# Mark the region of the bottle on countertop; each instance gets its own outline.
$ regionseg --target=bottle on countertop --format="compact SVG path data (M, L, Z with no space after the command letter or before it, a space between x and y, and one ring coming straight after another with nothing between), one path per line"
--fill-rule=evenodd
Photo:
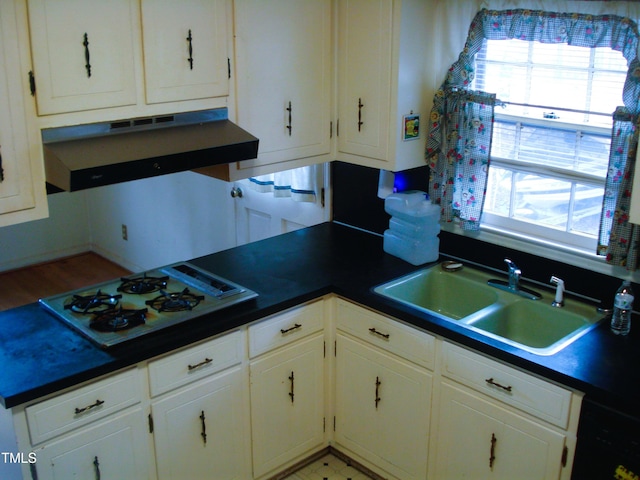
M629 333L631 324L631 315L633 306L634 296L630 281L624 281L617 291L614 298L613 313L611 321L611 329L614 334L619 335L626 335Z

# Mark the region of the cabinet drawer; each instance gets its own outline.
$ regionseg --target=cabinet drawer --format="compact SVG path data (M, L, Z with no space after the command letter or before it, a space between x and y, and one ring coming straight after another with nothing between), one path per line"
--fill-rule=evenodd
M399 322L363 308L341 299L336 299L336 306L337 328L349 333L365 341L420 365L433 369L435 353L435 337L427 333L403 324Z
M237 331L169 355L150 362L148 366L151 397L156 396L212 374L242 362L243 354L242 333Z
M572 395L570 391L463 348L444 342L443 347L443 360L442 374L474 389L562 428L567 428Z
M66 432L77 427L84 425L135 404L141 401L140 383L137 369L133 369L92 383L28 407L25 410L32 444L36 444Z
M320 300L310 304L295 308L280 314L275 315L248 327L250 359L268 351L287 344L308 335L322 330L324 325L324 301Z

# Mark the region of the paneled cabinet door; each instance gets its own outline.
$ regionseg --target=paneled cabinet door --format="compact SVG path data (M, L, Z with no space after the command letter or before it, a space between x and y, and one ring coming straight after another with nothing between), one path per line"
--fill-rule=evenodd
M288 461L307 453L312 453L313 449L322 446L324 439L323 425L324 411L324 337L320 334L260 357L250 364L251 392L251 410L254 478L259 477L283 465Z
M146 103L155 103L215 97L229 95L229 71L227 45L227 11L230 7L228 0L183 0L179 2L171 0L142 0L141 6L146 94Z
M106 2L89 2L85 0L28 0L31 43L38 113L42 115L136 104L136 76L134 58L134 47L138 30L137 0L110 0Z
M337 337L336 368L336 442L397 477L404 480L426 478L432 382L432 376L426 369L418 367L339 333Z
M150 478L148 461L151 457L148 447L148 433L146 429L146 419L141 408L137 407L127 413L121 413L82 429L78 433L67 436L36 451L37 462L31 466L37 470L37 475L32 476L41 480L66 479L97 479L104 478L141 479Z
M437 0L337 0L338 36L338 101L337 160L394 171L424 166L424 135L419 130L425 130L434 93L435 76L428 74L433 70L431 14L436 6Z
M25 113L24 96L21 86L22 81L20 69L19 44L14 2L4 0L0 5L0 226L44 217L48 214L43 169L40 157L36 157L36 148L30 148L28 133L30 127Z
M242 162L240 169L330 154L331 66L331 0L235 0L238 123L260 139L258 159ZM277 170L284 170L287 166L281 165Z
M559 478L562 470L562 455L565 442L565 436L542 425L536 423L503 409L497 402L486 399L481 395L443 381L441 393L441 406L439 421L435 474L435 478L514 479L533 479L546 480Z
M159 480L172 479L176 480L208 478L220 480L243 480L248 478L248 458L245 428L242 420L244 403L242 399L243 374L240 368L236 367L207 380L182 389L152 404L153 427L158 475Z
M338 95L339 122L338 151L383 160L388 160L389 114L391 106L392 44L391 40L393 19L393 0L340 0L338 4L338 29L339 35L338 72L339 76Z

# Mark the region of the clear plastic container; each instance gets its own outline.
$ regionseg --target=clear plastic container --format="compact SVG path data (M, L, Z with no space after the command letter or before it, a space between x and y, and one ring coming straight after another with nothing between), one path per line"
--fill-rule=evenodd
M421 191L408 191L410 192L396 193L388 196L385 200L385 211L392 216L408 222L417 223L439 223L440 215L440 206L432 204L428 199L426 193Z
M383 248L385 252L398 257L414 265L421 265L425 263L436 261L439 256L439 238L434 236L419 240L388 229L384 233Z
M393 231L403 235L418 239L435 236L439 235L440 229L440 224L432 221L421 222L410 222L396 217L392 217L389 222L389 228Z

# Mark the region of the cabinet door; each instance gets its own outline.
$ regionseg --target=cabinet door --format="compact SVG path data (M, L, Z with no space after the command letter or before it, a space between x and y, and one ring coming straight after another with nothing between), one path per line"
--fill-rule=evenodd
M339 0L338 5L338 112L339 118L338 151L388 161L391 97L392 53L392 44L391 40L393 15L392 0Z
M21 86L20 58L19 53L18 32L14 2L0 2L0 226L22 221L33 220L47 215L47 204L41 157L36 157L37 148L31 148L28 136L30 127L25 113L24 96Z
M146 419L140 407L134 410L111 417L107 420L82 429L75 434L67 436L36 451L37 461L35 465L38 479L45 480L52 479L86 479L113 478L142 479L150 477L148 461L151 457L148 447L148 434L146 430Z
M152 404L156 458L159 479L213 478L223 480L235 479L240 480L247 478L248 464L245 429L242 419L244 403L242 399L242 370L237 367L193 386L185 388Z
M566 436L504 409L498 403L449 383L443 382L442 387L436 461L436 478L513 479L558 479L562 470L562 455Z
M110 0L106 2L88 2L84 0L28 0L32 53L36 83L38 113L42 115L136 104L134 52L134 40L137 29L137 2L133 0Z
M183 0L179 2L171 0L142 0L142 20L146 94L147 103L154 103L215 97L228 95L229 85L229 72L227 46L227 16L228 0Z
M237 0L235 4L238 117L239 124L260 139L258 159L242 162L240 169L330 153L331 63L331 0L269 0Z
M259 477L304 454L311 453L313 449L322 446L324 439L323 425L324 413L324 336L318 335L261 357L250 364L251 392L251 410L254 477Z
M380 350L371 347L338 333L336 359L336 429L335 436L336 442L401 479L426 479L430 411L431 401L432 375L426 370L394 357Z

